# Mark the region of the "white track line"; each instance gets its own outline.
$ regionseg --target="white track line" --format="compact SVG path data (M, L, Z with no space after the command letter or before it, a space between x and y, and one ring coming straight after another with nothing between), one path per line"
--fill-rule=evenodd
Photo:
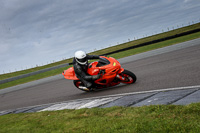
M114 100L112 98L112 97L117 99L121 97L122 96L130 95L139 94L145 93L160 92L168 91L179 90L189 89L198 88L200 89L200 85L196 85L196 86L179 87L171 88L164 89L154 90L149 91L133 92L129 93L117 94L104 96L94 97L87 98L81 99L70 100L68 101L58 102L45 104L37 105L27 107L23 107L26 108L35 108L40 106L44 106L51 105L48 107L55 107L60 104L60 105L64 105L67 106L73 104L74 101L74 104L77 102L85 101L85 103L82 103L84 104L92 101L93 100L105 98L111 98L112 100L110 101ZM81 103L78 105L73 105L72 109L73 108L76 108L74 109L80 108L78 107L82 105L83 104ZM42 109L42 110L36 112L44 111L48 111L45 109L49 108L47 107L47 108ZM7 111L0 111L0 113L5 112ZM15 110L23 109L23 108L19 108ZM66 108L64 107L58 107L61 108Z
M154 90L148 91L134 92L119 94L110 95L102 96L94 97L79 99L72 100L60 102L52 103L49 103L53 105L58 104L65 103L82 101L87 100L92 100L105 98L112 97L117 97L129 95L140 94L146 93L159 92L169 91L178 90L190 89L195 88L200 88L200 85L196 85L198 86L192 86L182 87L170 88L164 89ZM49 104L45 104L43 105L47 105Z
M162 89L147 91L136 92L124 93L120 94L108 95L96 97L93 97L81 99L75 99L78 100L87 100L103 98L112 97L122 96L129 95L138 94L147 93L156 92L169 91L178 90L189 89L196 88L200 88L200 85L196 85L198 86L194 86L180 87L172 88ZM72 101L74 101L73 99Z
M200 85L195 86L179 87L173 88L163 89L147 91L135 92L119 94L111 95L96 97L82 99L72 100L74 101L69 101L61 103L56 103L51 106L46 108L39 111L37 112L46 111L51 111L67 109L73 109L90 108L97 107L106 103L111 102L123 96L139 94L145 93L160 92L170 91L181 90L187 89L200 88ZM149 100L148 102L150 102ZM76 104L77 102L77 106ZM84 103L81 103L82 102Z

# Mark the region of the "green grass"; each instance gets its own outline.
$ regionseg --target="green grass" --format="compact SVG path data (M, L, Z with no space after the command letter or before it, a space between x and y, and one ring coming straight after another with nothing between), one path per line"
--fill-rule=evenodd
M104 49L96 51L90 54L94 54L98 53L99 55L103 55L102 54L114 51L125 48L136 45L147 42L154 40L155 40L166 37L178 34L189 31L196 29L199 29L200 25L200 23L199 23L192 25L170 31L162 33L147 37L136 40L121 44L114 46Z
M132 49L125 51L110 55L108 56L111 56L117 59L128 56L144 52L159 48L164 47L175 44L186 41L194 39L200 37L200 32L199 32L197 33L196 33L181 37L165 41L142 47L134 49ZM36 80L51 76L58 75L56 74L61 74L63 70L64 70L70 67L71 66L66 67L57 69L42 73L35 75L20 79L13 81L7 83L1 84L0 89L2 89L13 86L25 83Z
M26 83L32 81L33 81L44 78L52 76L59 74L61 74L63 71L64 70L72 66L68 66L68 67L61 68L53 70L38 74L34 75L24 78L23 78L9 82L2 84L1 83L0 89L2 89L10 87L21 84Z
M89 54L101 55L105 53L111 52L117 50L124 48L125 48L136 45L146 42L158 39L165 37L174 35L185 32L190 31L196 29L200 27L200 23L196 23L198 24L195 24L188 26L177 29L170 31L162 33L148 37L147 37L140 39L132 41L114 46L100 50L91 53ZM68 59L64 60L57 62L42 66L40 66L33 68L25 70L14 72L6 74L1 74L0 76L0 80L6 79L12 77L18 76L24 74L36 71L47 68L55 66L66 63L72 62L72 59Z
M141 53L144 52L145 52L156 49L168 46L179 43L195 39L200 37L200 32L196 33L188 35L181 37L176 38L161 42L152 44L147 46L142 47L134 49L132 49L121 52L109 55L110 56L111 56L118 59L118 58L122 58L128 56Z
M26 74L32 72L33 72L47 68L49 68L55 66L56 66L67 63L67 62L71 62L72 60L73 59L68 59L66 60L65 60L57 62L42 66L40 66L33 68L20 71L12 72L13 73L1 74L0 76L0 80L1 80L17 76L24 74Z
M141 133L148 133L146 132L158 133L162 132L163 133L175 132L188 133L200 133L200 103L195 103L186 106L164 105L157 105L138 107L114 107L102 109L102 108L83 109L77 110L69 110L42 112L34 113L12 114L0 116L0 133L25 133L29 132L34 133L47 133L51 132L55 133L72 132L76 132L101 133L114 132L118 133L122 132Z

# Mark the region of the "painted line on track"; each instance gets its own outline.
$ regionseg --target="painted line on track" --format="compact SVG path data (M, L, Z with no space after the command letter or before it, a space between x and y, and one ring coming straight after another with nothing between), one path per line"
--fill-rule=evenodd
M157 94L161 92L166 93L170 91L172 91L174 92L178 90L181 91L185 93L184 90L191 90L190 92L186 92L187 95L179 96L177 100L177 101L182 99L191 94L194 93L200 89L200 85L195 86L180 87L172 88L163 89L147 91L136 92L126 93L120 94L110 95L95 97L80 99L70 101L66 101L61 103L56 104L56 103L49 107L39 111L39 112L44 111L53 111L67 109L77 109L88 108L99 107L104 105L108 103L111 103L116 100L121 98L122 97L132 95L149 94L150 94L150 97L147 96L148 100L151 97L156 96ZM154 103L157 100L159 99L157 98L154 99ZM71 106L75 103L78 105L73 106L75 107ZM145 99L141 100L144 101L145 101ZM149 101L146 102L150 103ZM139 102L141 102L140 100Z
M119 94L110 95L94 97L81 99L72 100L60 102L45 104L32 106L21 108L10 110L0 111L0 116L2 115L20 113L38 112L45 111L52 111L68 109L80 109L84 108L105 107L108 105L112 105L116 106L120 104L117 103L125 104L124 103L131 107L135 106L152 105L156 105L160 103L168 104L168 100L169 101L175 101L169 104L182 105L186 105L194 102L200 102L200 85L195 86L179 87L163 89L147 91L135 92ZM129 103L131 102L132 104Z
M94 99L101 98L114 97L119 96L132 95L145 93L160 92L169 91L180 90L189 89L196 88L200 88L200 85L195 85L197 86L193 86L181 87L170 88L164 89L159 89L148 91L134 92L126 93L118 94L110 95L102 96L94 97L79 99L75 99L78 100L85 100ZM72 101L74 101L73 99Z

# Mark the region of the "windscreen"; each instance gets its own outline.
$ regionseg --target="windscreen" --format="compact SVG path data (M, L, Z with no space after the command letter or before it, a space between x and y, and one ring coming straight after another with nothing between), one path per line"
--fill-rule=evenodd
M98 67L104 66L110 64L110 63L107 59L103 58L100 58L98 63L97 66Z

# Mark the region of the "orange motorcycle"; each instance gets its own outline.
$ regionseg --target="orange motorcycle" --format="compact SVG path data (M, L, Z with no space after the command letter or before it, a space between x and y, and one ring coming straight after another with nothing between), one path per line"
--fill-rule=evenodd
M75 72L73 67L68 68L67 70L63 71L63 75L66 79L73 80L75 86L79 89L85 91L90 91L105 88L117 85L121 83L130 84L131 84L135 83L137 78L136 78L135 74L130 71L126 70L125 69L121 67L120 63L115 59L111 57L100 56L100 57L99 61L96 61L89 64L88 67L87 73L90 75L96 75L100 73L101 74L101 78L94 81L93 82L93 87L88 90L89 89L83 89L85 88L83 83L76 77Z

